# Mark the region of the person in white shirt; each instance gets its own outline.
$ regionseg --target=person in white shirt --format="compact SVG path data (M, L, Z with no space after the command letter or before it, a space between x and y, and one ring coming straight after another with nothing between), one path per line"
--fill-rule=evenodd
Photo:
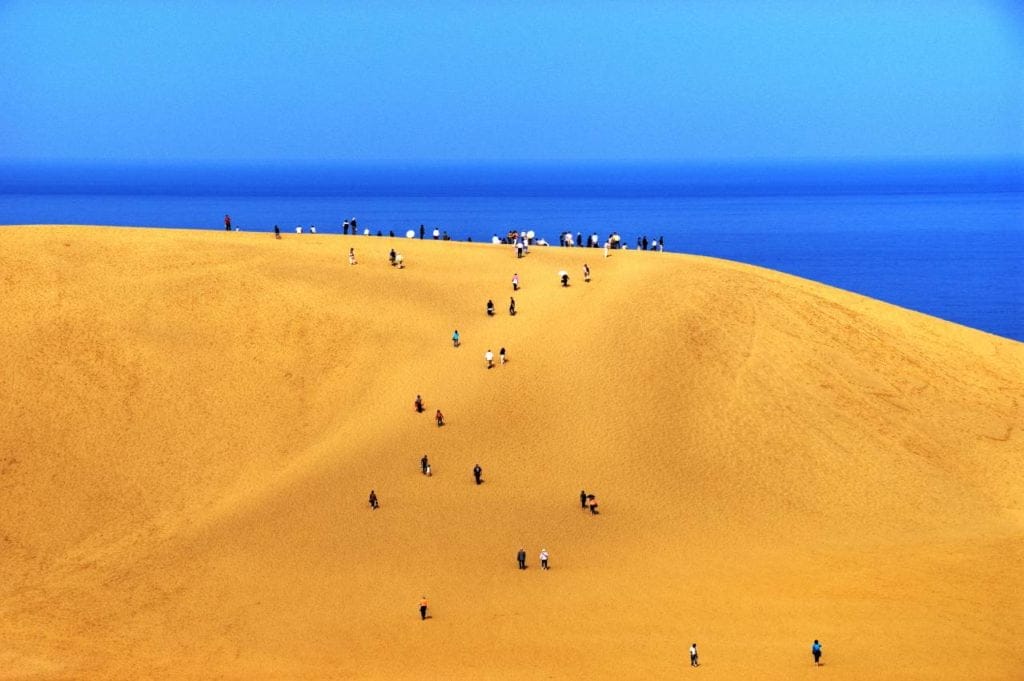
M546 549L542 549L539 555L542 569L547 570L549 569L548 561L549 555Z
M699 666L698 657L697 646L694 642L689 649L691 663L691 667L695 667Z
M494 356L491 350L489 348L485 354L485 359L487 363L487 369L493 368L493 362Z

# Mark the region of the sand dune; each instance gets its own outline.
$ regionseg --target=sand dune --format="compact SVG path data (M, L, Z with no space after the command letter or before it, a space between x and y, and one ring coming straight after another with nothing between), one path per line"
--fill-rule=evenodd
M714 259L680 255L537 247L521 261L507 247L354 237L60 227L6 228L0 256L5 330L0 408L0 679L142 678L621 679L696 677L710 679L1024 679L1024 345L779 273ZM578 508L580 488L596 492L602 513L594 518ZM515 318L506 313L513 271L523 280ZM508 364L487 371L484 351L507 347ZM396 245L407 257L405 271L387 266L387 249ZM822 640L824 668L812 667L810 643ZM686 650L696 640L704 664L691 671ZM529 570L515 569L518 547L527 546ZM420 596L429 597L431 620L419 621ZM539 570L539 549L550 550L552 570ZM433 461L431 479L418 472L423 453ZM555 274L564 267L574 280L563 290ZM413 413L415 394L424 396L427 414ZM473 464L483 466L484 485L473 485ZM378 492L381 509L368 510L370 488ZM438 429L431 418L439 407L449 423ZM585 261L594 273L589 285L578 275ZM360 264L345 263L352 245ZM490 297L499 314L483 314Z

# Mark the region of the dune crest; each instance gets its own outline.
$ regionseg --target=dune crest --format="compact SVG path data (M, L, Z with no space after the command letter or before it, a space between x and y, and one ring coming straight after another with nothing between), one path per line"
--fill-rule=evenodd
M0 678L674 678L689 665L686 649L698 642L703 679L792 679L825 672L833 679L1019 679L1024 673L1020 639L1024 597L1024 345L781 273L697 256L536 247L520 261L509 247L385 238L39 226L5 229L0 259L7 335L0 406L0 591ZM602 513L595 517L579 508L580 489L595 493ZM487 370L483 353L503 347L509 362ZM825 669L814 669L809 649L820 638ZM392 246L406 257L403 271L386 262ZM421 622L417 605L425 594L433 617ZM527 570L515 569L519 546L527 547ZM540 570L540 549L550 551L551 570ZM421 455L431 458L432 477L420 473ZM371 488L381 508L369 510Z

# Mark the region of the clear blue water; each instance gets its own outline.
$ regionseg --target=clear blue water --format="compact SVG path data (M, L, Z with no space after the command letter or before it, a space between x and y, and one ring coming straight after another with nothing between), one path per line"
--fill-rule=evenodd
M85 224L132 225L223 230L223 215L230 212L236 225L249 232L316 224L319 233L340 233L343 218L358 217L360 229L401 234L422 224L448 232L454 240L485 241L510 229L531 229L554 244L561 231L608 234L615 229L633 249L638 235L666 239L667 250L715 256L763 266L833 285L1012 339L1024 342L1024 187L1017 172L963 175L909 173L897 177L860 172L805 173L794 180L743 171L674 175L666 172L618 173L606 170L563 174L556 171L448 174L419 170L395 178L378 169L351 183L352 171L322 177L308 171L284 176L253 169L239 172L245 180L233 185L218 169L197 172L150 170L129 175L68 172L58 175L6 174L0 181L0 224Z

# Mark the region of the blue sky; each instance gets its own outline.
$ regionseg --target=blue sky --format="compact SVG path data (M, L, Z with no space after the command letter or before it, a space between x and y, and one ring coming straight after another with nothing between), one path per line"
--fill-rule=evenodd
M1024 12L1014 2L943 2L758 2L751 0L692 2L209 2L0 1L0 160L205 161L661 161L680 162L886 160L1024 158Z

